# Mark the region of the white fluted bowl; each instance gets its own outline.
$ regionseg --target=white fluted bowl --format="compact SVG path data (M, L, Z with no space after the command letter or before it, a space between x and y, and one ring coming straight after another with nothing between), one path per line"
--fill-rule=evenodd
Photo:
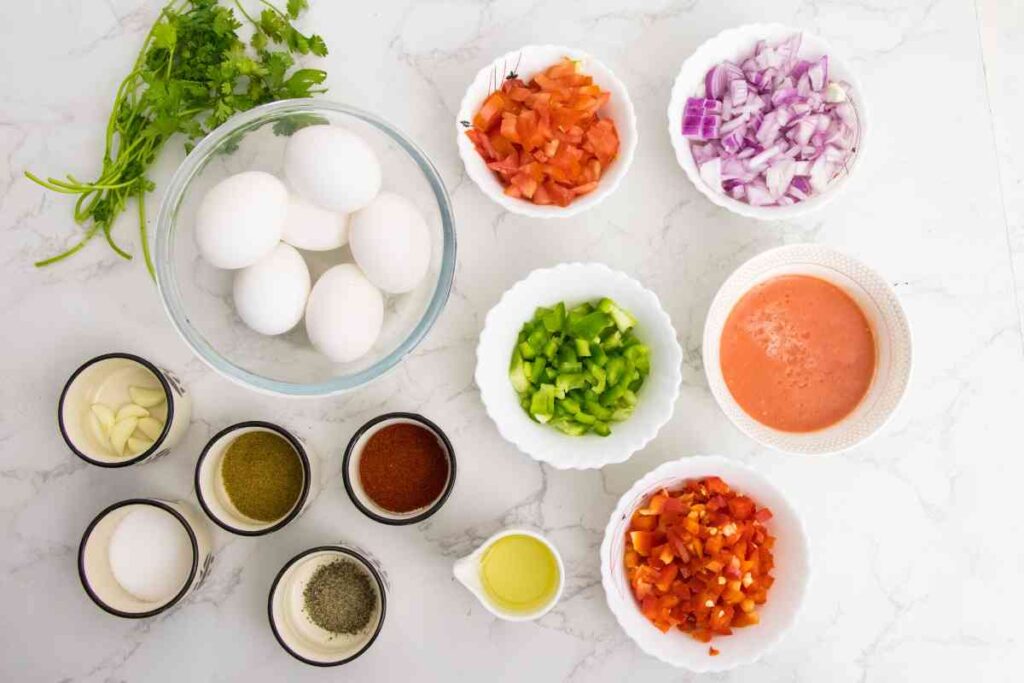
M683 63L674 83L667 112L669 135L679 164L695 187L713 203L738 215L759 220L781 220L794 218L820 208L835 198L847 185L851 175L861 164L868 125L868 114L862 89L854 72L847 62L822 38L805 30L777 23L767 24L749 24L725 30L701 44ZM690 147L690 140L682 135L681 123L687 97L704 96L704 79L710 69L725 60L738 62L753 53L756 43L760 40L777 43L797 33L803 34L799 54L804 59L815 58L824 54L828 54L830 77L850 84L848 95L857 113L859 126L857 149L847 164L847 170L833 180L822 192L789 206L753 206L710 188L701 177Z
M671 417L681 384L682 351L673 326L656 295L628 276L598 263L571 263L534 271L507 291L488 314L479 340L475 378L486 410L504 438L535 459L561 469L587 469L624 461L654 438L660 429ZM569 307L602 298L612 298L638 320L634 334L651 350L651 372L638 393L638 403L632 416L626 421L612 423L612 433L606 437L589 434L577 437L568 436L552 427L533 422L522 408L509 378L510 361L521 327L532 319L537 306L551 306L563 300Z
M739 267L722 285L711 304L705 324L702 347L705 371L710 390L720 407L733 424L761 445L792 454L822 455L841 452L860 444L883 428L900 404L910 380L912 361L912 343L909 323L894 290L883 277L863 263L831 248L815 244L792 244L762 252ZM730 313L741 298L756 285L775 277L785 275L807 275L825 280L840 288L856 302L868 319L875 341L876 365L874 377L864 397L851 413L835 424L813 432L785 432L764 425L746 413L733 397L725 381L720 364L720 343L723 329Z
M807 536L800 517L779 489L759 472L738 462L718 456L692 456L662 464L639 480L621 498L612 514L600 549L602 581L609 607L623 629L643 651L669 664L699 673L723 671L756 661L778 643L796 620L801 607L811 570ZM775 578L766 603L758 609L760 621L757 625L735 629L732 635L713 638L710 644L699 642L676 628L663 634L642 614L630 587L623 563L627 529L633 512L650 495L664 488L675 489L687 481L717 475L733 489L751 497L758 505L769 508L774 516L765 524L777 541L772 549L775 565L772 574ZM709 655L709 644L720 652L717 656Z

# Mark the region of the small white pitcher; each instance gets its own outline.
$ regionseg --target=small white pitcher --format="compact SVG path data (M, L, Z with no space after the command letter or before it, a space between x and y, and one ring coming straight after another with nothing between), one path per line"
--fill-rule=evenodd
M456 579L472 593L486 609L499 618L510 621L526 621L538 619L552 609L561 597L564 588L565 574L562 558L556 547L545 537L534 531L526 529L507 529L491 536L471 554L456 561L453 566L453 573ZM482 559L487 549L500 539L511 535L524 535L537 539L549 549L555 558L558 570L558 587L548 603L531 612L523 612L511 611L493 603L485 591L481 577Z

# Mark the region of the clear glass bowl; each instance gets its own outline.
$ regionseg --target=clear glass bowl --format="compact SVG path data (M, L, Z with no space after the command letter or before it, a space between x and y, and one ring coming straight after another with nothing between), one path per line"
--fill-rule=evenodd
M201 141L174 174L159 212L155 253L158 288L166 310L174 326L197 356L218 372L237 383L261 391L290 396L319 396L349 391L374 380L399 363L423 339L441 313L451 290L456 260L454 217L448 193L435 167L414 142L377 116L346 105L320 100L289 100L267 104L235 116ZM312 348L302 323L284 335L269 337L250 330L235 313L231 292L234 271L213 268L200 257L193 234L196 211L204 193L223 178L245 170L263 170L282 177L283 150L290 130L311 123L339 124L362 136L375 149L382 166L383 189L399 193L417 205L431 230L432 250L428 274L418 288L406 294L387 297L383 330L372 350L359 360L342 364L332 362ZM302 251L314 282L328 267L353 260L347 246L327 252Z

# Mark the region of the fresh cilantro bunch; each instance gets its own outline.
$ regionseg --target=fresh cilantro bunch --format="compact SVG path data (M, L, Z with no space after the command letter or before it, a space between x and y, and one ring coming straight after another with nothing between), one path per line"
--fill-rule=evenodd
M55 192L78 196L74 209L75 221L87 225L83 239L64 252L35 264L43 267L76 253L101 231L112 249L126 260L132 257L116 244L110 232L116 218L126 209L129 198L137 199L141 243L146 264L151 276L154 272L146 235L145 194L155 187L146 174L167 140L178 132L186 136L186 151L191 149L194 143L236 113L275 100L308 97L321 91L326 72L307 68L293 69L295 54L325 56L328 49L320 35L304 35L291 24L308 6L307 0L288 0L284 12L265 0L260 0L261 12L255 17L234 0L235 7L253 31L247 47L237 32L244 26L231 8L218 4L218 0L172 0L163 10L149 32L132 69L119 86L108 122L101 172L95 180L85 183L68 174L65 179L42 179L27 171L26 177Z

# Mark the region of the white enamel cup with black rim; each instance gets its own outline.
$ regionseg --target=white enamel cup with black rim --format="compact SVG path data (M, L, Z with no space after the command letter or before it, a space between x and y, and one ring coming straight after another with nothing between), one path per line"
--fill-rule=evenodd
M291 559L278 573L271 586L268 599L268 618L275 637L284 650L297 659L307 664L320 667L337 666L352 661L368 650L382 630L386 614L389 586L387 575L374 557L358 548L342 545L325 545L308 549ZM339 559L353 561L365 572L377 597L376 609L365 627L355 634L334 634L316 625L304 611L304 591L308 582L319 567Z
M152 461L164 456L180 441L187 431L191 420L191 398L181 382L172 372L136 355L118 352L98 356L87 361L75 370L63 388L58 404L57 416L60 433L71 451L80 458L91 464L108 468L124 467L147 461ZM152 416L163 421L162 431L147 449L135 455L118 456L108 444L100 440L88 424L92 404L102 403L116 410L129 400L128 388L132 386L160 387L165 394L165 402L151 410Z
M356 508L369 518L380 523L394 526L418 523L432 516L445 504L453 489L456 476L456 458L454 448L443 430L433 422L417 413L392 412L375 417L359 428L349 441L343 457L342 472L345 489ZM370 438L386 427L402 423L412 424L425 429L435 437L447 459L448 467L448 478L439 495L426 506L406 512L397 512L381 507L366 492L362 484L359 470L363 451Z
M194 483L196 494L201 507L214 523L230 533L243 536L259 536L269 534L282 528L300 515L319 490L319 458L308 444L289 430L273 423L261 421L246 421L229 426L213 436L201 452L196 465ZM241 435L258 431L269 432L281 437L291 446L299 460L304 475L299 496L290 511L279 519L267 522L252 519L240 512L231 501L224 485L222 470L222 463L229 446Z
M199 587L209 573L214 557L207 523L193 506L183 501L176 502L147 498L136 498L118 502L106 508L91 521L83 534L78 553L78 571L83 588L95 604L105 611L115 616L134 619L152 617L167 611ZM119 523L132 511L146 506L161 510L181 524L189 539L192 557L189 571L178 591L164 600L155 602L141 600L130 594L117 582L109 563L109 545Z

